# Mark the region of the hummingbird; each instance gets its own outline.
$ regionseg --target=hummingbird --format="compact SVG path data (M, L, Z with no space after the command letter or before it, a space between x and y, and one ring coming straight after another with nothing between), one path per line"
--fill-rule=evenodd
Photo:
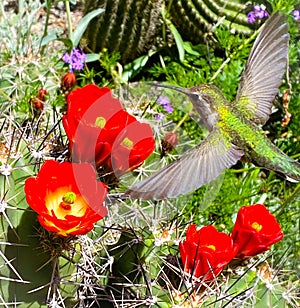
M181 157L152 175L141 181L136 183L124 193L130 197L145 200L158 200L175 197L190 192L214 180L226 169L234 165L243 157L259 166L279 173L285 176L287 180L294 182L300 181L300 164L285 154L268 139L261 127L268 119L271 112L272 104L278 91L287 64L289 35L286 19L283 14L276 12L266 22L262 27L254 43L242 75L235 99L232 103L228 101L220 90L212 84L205 84L186 89L165 85L158 86L171 88L187 95L192 103L194 108L200 115L210 134L201 143L185 153Z

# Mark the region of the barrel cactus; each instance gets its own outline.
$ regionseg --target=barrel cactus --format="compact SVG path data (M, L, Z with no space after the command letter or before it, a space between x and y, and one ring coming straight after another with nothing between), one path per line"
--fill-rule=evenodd
M149 0L135 1L128 0L122 1L98 0L100 1L87 1L85 6L86 12L99 8L104 8L106 13L92 20L86 32L85 37L88 41L89 47L95 51L101 51L104 47L111 51L119 51L124 62L134 59L140 54L151 49L160 33L162 24L160 12L163 0L157 0L153 1Z
M233 33L238 33L246 35L250 35L254 25L249 24L247 19L246 12L247 6L240 1L236 0L234 1L186 0L159 0L151 1L147 0L133 1L130 0L124 1L97 0L99 1L86 0L85 9L86 14L96 8L105 8L105 13L91 21L91 22L84 36L87 41L88 47L95 52L99 52L106 48L109 52L115 51L120 53L122 62L126 63L133 60L138 56L143 54L160 46L164 43L170 43L170 39L164 30L164 21L162 15L162 10L164 10L164 14L176 27L183 39L196 43L203 42L205 34L213 30L213 26L219 23L229 29Z

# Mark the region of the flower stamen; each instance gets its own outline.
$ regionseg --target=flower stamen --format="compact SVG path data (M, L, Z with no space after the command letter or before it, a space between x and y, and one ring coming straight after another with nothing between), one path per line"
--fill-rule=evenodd
M103 117L97 117L95 122L95 126L102 128L104 128L106 123L106 119Z
M122 145L130 149L134 148L133 147L133 141L126 137L126 139L125 137L121 143L121 145Z
M260 232L262 228L262 225L258 224L260 223L255 222L254 221L251 225L252 228L258 232Z
M216 247L213 245L206 245L206 247L214 251L216 251Z

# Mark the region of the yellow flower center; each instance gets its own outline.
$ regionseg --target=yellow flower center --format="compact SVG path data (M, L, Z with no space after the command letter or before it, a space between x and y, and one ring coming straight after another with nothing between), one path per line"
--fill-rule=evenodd
M61 187L55 191L48 194L46 201L46 207L49 213L54 212L55 216L59 219L65 219L65 215L71 215L75 216L80 217L84 216L86 211L88 207L87 203L81 195L77 195L71 191L71 187Z
M68 192L63 196L62 200L67 203L72 204L75 202L76 198L76 194L73 192Z
M73 205L76 199L76 194L73 192L68 192L62 197L62 201L59 205L60 208L65 211L70 211L72 207L71 206L72 203Z
M95 126L97 126L101 128L102 128L104 127L106 123L106 119L102 117L97 117L95 122Z
M213 245L206 245L206 247L214 251L216 251L216 247Z
M251 225L252 228L258 232L262 229L262 225L258 224L260 223L255 222L254 221Z
M130 149L134 148L133 147L133 141L126 137L125 137L121 143L121 145L122 145Z

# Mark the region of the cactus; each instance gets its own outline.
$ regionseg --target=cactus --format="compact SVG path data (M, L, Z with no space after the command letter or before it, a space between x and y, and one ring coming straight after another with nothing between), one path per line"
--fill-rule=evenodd
M176 26L183 39L195 43L204 42L205 34L213 30L213 26L219 22L233 33L240 33L246 35L250 35L254 26L248 23L245 12L247 7L239 1L219 1L203 0L191 1L169 0L164 2L162 0L150 1L146 0L140 1L116 1L102 0L98 1L86 0L85 14L98 7L105 8L105 13L93 20L88 27L84 37L87 41L88 47L95 52L99 52L106 49L110 52L119 52L123 63L127 63L133 60L138 56L156 48L161 46L162 42L167 39L163 33L163 22L161 12L163 3L164 3L168 12L167 16Z
M63 95L59 92L61 68L57 63L63 53L55 49L44 57L39 54L39 40L34 36L24 42L17 31L8 22L9 36L5 37L7 57L0 58L6 63L0 68L0 100L1 106L0 129L0 303L4 306L31 307L161 307L198 307L202 305L221 307L259 306L296 307L299 285L292 272L285 272L284 257L278 262L272 261L272 254L250 259L248 264L232 265L209 285L190 277L183 269L178 251L178 242L184 239L184 232L192 219L202 224L207 223L206 214L200 215L186 211L187 197L182 197L175 200L141 202L136 200L126 200L118 198L131 182L143 177L179 154L196 143L189 138L190 125L186 130L176 123L154 120L154 115L162 110L156 103L159 94L148 85L129 85L115 93L129 113L152 124L157 142L157 148L153 156L141 168L123 176L108 196L106 202L109 212L108 216L96 224L94 230L87 235L63 238L43 229L36 219L37 215L28 206L25 199L24 183L27 178L37 173L43 160L54 159L60 161L69 160L67 141L60 121L65 102ZM247 176L256 178L250 183L240 181L237 189L245 190L251 188L247 193L255 201L261 196L262 178L257 181L259 170L249 170ZM160 145L167 133L176 129L177 134L182 129L179 142L172 142L172 147L161 156ZM190 115L191 110L177 93L170 92L168 96L176 107L176 102L180 104L180 110ZM47 89L48 95L41 104L33 104L40 88ZM286 200L286 209L299 201L299 189ZM17 23L32 12L27 9L11 19ZM274 199L275 186L263 193L262 198ZM240 193L235 194L241 198L236 203L248 200ZM31 0L27 3L32 6L39 1ZM19 23L24 32L27 25ZM6 24L0 22L1 30ZM280 203L277 198L272 205ZM16 40L8 40L12 35ZM222 226L215 220L217 227ZM32 15L28 22L33 22Z
M110 51L116 51L120 52L123 61L131 60L137 57L140 53L151 49L154 41L156 40L161 28L162 23L160 17L160 11L163 0L159 0L151 1L147 0L139 1L101 1L86 1L86 13L96 8L105 8L106 13L91 21L87 29L85 37L87 38L89 47L96 52L106 48Z
M170 15L174 23L177 27L184 39L196 43L201 42L205 33L212 31L214 26L218 23L229 29L233 33L240 33L247 36L251 34L253 28L248 21L245 13L247 7L240 1L233 1L197 0L192 0L186 1L177 0L173 1L170 1Z

